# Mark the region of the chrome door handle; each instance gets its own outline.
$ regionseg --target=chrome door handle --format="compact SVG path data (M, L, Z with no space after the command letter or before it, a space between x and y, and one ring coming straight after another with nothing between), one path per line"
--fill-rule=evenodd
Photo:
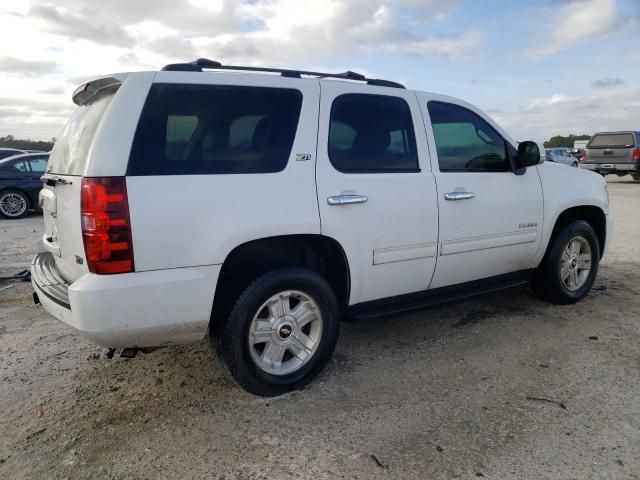
M354 204L358 204L367 202L368 197L364 195L338 195L336 196L331 196L327 198L328 205L333 206L349 205Z
M445 193L444 196L445 200L461 200L470 199L476 196L475 195L475 194L470 192L460 191L457 191L453 192Z

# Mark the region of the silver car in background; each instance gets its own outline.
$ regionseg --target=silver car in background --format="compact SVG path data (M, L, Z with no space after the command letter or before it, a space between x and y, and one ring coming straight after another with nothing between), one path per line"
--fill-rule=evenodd
M565 148L551 148L546 150L547 156L547 160L553 162L560 163L574 167L578 167L579 163L577 159L570 153L569 149Z

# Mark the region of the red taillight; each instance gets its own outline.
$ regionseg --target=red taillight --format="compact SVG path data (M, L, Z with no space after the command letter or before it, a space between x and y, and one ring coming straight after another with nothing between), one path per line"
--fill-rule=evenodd
M585 150L584 149L581 153L581 160L582 160L586 159L587 155L587 151Z
M640 160L640 148L635 148L633 151L633 159L637 161L638 160Z
M121 177L103 177L99 178L83 178L81 192L81 220L83 240L88 267L90 272L98 274L108 274L134 272L134 265L131 228L125 178Z

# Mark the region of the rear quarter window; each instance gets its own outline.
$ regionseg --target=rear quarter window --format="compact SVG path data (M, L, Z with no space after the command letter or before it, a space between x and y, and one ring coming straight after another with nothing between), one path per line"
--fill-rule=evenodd
M136 131L129 161L127 175L135 176L162 175L270 173L284 170L289 159L298 124L302 102L302 94L298 90L290 89L236 86L167 84L155 84L151 88Z

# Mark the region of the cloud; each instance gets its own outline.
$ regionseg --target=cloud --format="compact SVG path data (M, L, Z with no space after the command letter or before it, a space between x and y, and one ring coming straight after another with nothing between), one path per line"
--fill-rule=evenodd
M599 79L591 83L592 88L614 88L624 86L625 82L620 78L607 78L603 79Z
M44 88L38 91L38 93L49 95L59 95L63 94L66 90L64 87L60 86L53 86L45 88Z
M212 36L240 30L242 2L227 1L219 11L193 5L187 0L115 0L91 2L84 0L61 0L56 2L56 6L40 3L33 6L27 15L40 21L41 30L75 39L82 39L91 41L100 45L113 45L123 47L131 47L138 38L128 32L127 27L154 20L176 32L188 32L185 36Z
M55 72L60 67L57 63L50 61L30 61L8 56L0 57L0 72L26 77L35 77Z
M28 138L41 139L50 138L57 135L61 130L73 109L69 102L60 103L30 99L10 97L0 97L0 136L11 134L20 138Z
M392 7L387 3L364 0L319 1L311 3L288 0L278 0L270 2L259 2L243 11L247 18L261 19L263 27L253 31L230 35L223 35L198 43L200 55L207 55L224 60L231 57L236 62L304 62L312 59L340 58L384 52L409 57L420 58L436 56L457 60L463 60L476 56L483 46L484 36L477 30L465 30L446 36L431 34L429 25L422 25L420 29L408 28L403 8L407 8L424 22L438 18L446 11L434 0L423 1L407 0L395 2Z
M630 52L624 57L630 62L635 63L640 63L640 51L635 50Z
M439 56L456 60L470 58L478 53L484 38L479 31L457 31L446 36L430 33L429 22L441 21L458 3L433 0L317 0L310 1L286 0L206 1L198 0L115 0L96 2L81 0L61 0L54 6L50 4L36 4L29 11L29 16L37 20L43 31L74 39L88 40L100 45L137 48L174 60L184 60L199 56L217 57L225 61L254 63L268 61L306 60L311 56L322 59L383 51L411 57Z
M29 16L38 20L43 31L61 35L73 39L85 39L103 45L130 46L134 39L118 24L97 15L86 15L74 13L65 8L60 8L49 5L36 5L29 10Z
M68 103L70 102L64 103L54 102L28 98L0 97L0 104L4 107L11 107L20 111L25 111L40 116L61 117L65 117L69 115L73 109L73 106Z
M17 117L22 117L30 115L30 113L26 111L14 108L0 107L0 117L12 118Z
M616 0L557 0L545 8L545 17L550 20L546 24L539 38L535 38L535 45L530 46L525 52L530 58L544 58L594 39L603 37L618 33L631 27L638 21L633 17L624 17L620 14Z
M556 94L546 98L537 99L527 102L512 110L493 110L490 114L518 140L532 139L540 141L545 140L554 135L581 134L592 134L597 131L635 129L637 124L637 112L640 108L640 86L629 86L623 89L595 89L591 94L583 96L571 96Z

